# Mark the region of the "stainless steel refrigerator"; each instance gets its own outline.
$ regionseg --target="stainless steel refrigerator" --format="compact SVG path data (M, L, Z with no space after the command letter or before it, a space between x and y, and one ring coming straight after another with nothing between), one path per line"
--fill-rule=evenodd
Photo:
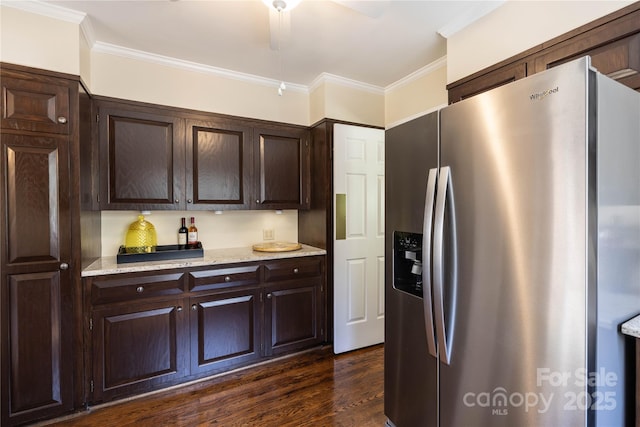
M640 313L640 94L596 72L585 57L446 107L386 131L385 408L388 426L405 427L434 426L622 426L631 424L634 410L632 342L619 333L621 323Z

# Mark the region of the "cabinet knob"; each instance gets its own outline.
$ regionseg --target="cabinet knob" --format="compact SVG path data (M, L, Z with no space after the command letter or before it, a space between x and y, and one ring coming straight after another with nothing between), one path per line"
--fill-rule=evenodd
M294 274L298 274L299 273L299 269L298 268L294 268L293 271Z
M173 201L177 204L179 203L179 199L177 198Z
M261 203L260 200L256 199L256 203L259 204Z
M265 296L269 299L273 298L272 297L272 294L270 293L269 293Z
M57 122L61 124L66 124L67 122L67 118L63 116L59 116L57 119Z
M190 203L188 204L192 203L192 199L187 199L187 203Z
M229 276L225 276L224 280L225 282L229 282L231 281L231 277Z
M193 311L196 311L197 310L197 306L198 305L194 304L191 306L191 310Z
M183 310L182 306L177 306L176 309L177 312L181 312Z
M60 264L59 269L62 270L66 270L70 267L69 266L68 264L63 262L63 263Z
M136 288L136 292L138 293L142 293L144 291L144 287L143 286L139 286Z

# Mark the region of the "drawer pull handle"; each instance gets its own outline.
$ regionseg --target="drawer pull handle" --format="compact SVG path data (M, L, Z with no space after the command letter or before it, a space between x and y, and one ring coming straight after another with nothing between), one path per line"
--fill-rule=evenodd
M225 276L224 280L225 282L229 282L231 281L231 277L229 276Z
M183 310L182 306L177 306L176 308L177 312L181 312Z
M144 287L143 286L139 286L136 288L136 292L138 293L142 293L144 291Z
M191 306L191 310L193 311L196 311L197 310L197 306L198 305L194 304Z
M63 262L63 263L60 264L59 269L62 270L66 270L70 267L69 266L68 264Z
M299 273L299 269L298 268L294 268L293 271L294 274L298 274Z
M173 201L177 204L179 203L179 199L177 198Z
M272 294L270 293L269 293L266 295L268 299L271 299L272 298Z
M67 122L67 118L63 116L59 116L57 119L58 123L62 124L66 124Z

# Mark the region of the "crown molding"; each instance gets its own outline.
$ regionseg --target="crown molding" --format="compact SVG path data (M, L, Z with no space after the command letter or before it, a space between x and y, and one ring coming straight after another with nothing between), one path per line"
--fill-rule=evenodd
M79 24L84 20L87 14L59 6L35 0L16 1L8 0L10 1L3 0L1 3L2 5L28 12L68 22Z
M322 83L330 83L363 91L379 95L384 95L384 89L378 86L373 85L335 75L328 73L322 73L317 77L315 78L309 86L309 92L316 90Z
M429 64L395 82L387 86L384 90L385 94L397 89L423 77L447 65L447 59L446 55Z
M101 53L148 62L180 69L214 75L225 78L266 86L271 86L277 88L282 81L225 69L194 62L188 61L142 51L124 47L102 42L96 42L93 46L93 51L97 53ZM285 82L288 91L292 91L308 93L308 86Z

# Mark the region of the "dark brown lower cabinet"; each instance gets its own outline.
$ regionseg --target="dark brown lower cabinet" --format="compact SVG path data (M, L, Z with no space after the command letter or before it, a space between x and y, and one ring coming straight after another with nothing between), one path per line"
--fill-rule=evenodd
M14 425L38 418L57 415L73 409L72 390L72 351L69 318L62 308L69 306L61 287L62 283L59 271L46 271L37 273L14 274L7 277L6 290L9 302L8 325L5 329L9 336L8 343L10 354L3 353L2 358L9 361L8 376L3 375L3 393L7 392L11 399L3 399L3 404L10 406L2 412L10 416L3 420L2 425Z
M196 375L205 374L211 374L249 363L261 357L260 346L260 291L259 287L244 290L229 292L221 292L191 299L190 317L191 335L191 373Z
M88 352L88 402L95 403L108 401L208 376L277 356L318 345L325 341L324 322L325 256L313 256L204 267L88 277L84 279L85 298L91 343Z
M145 391L167 384L174 384L188 374L188 350L189 334L186 315L182 298L152 303L118 306L95 310L92 317L93 365L92 388L94 401L110 400L122 396Z
M306 279L300 281L271 285L265 289L266 294L265 313L265 334L266 338L265 355L278 355L306 348L320 343L324 340L323 336L321 299L322 289L319 279Z

